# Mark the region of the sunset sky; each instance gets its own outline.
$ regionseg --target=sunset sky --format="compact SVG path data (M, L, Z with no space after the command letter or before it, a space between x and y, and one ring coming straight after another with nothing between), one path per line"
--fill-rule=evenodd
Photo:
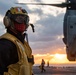
M35 33L33 33L31 27L29 27L27 33L28 33L29 43L32 49L32 51L35 57L35 64L40 64L42 58L47 62L48 60L50 64L64 64L66 63L73 64L76 62L69 62L66 57L66 50L65 45L62 40L63 36L63 23L64 15L66 11L66 8L59 8L51 6L44 6L40 5L42 6L32 5L24 5L14 4L17 2L21 3L28 2L34 2L49 3L58 3L65 2L65 0L6 0L8 1L4 0L1 0L0 3L0 31L1 29L0 34L1 36L5 31L5 29L3 23L3 18L7 10L11 8L10 7L16 6L20 6L27 10L28 13L30 17L30 23L33 23L35 27Z

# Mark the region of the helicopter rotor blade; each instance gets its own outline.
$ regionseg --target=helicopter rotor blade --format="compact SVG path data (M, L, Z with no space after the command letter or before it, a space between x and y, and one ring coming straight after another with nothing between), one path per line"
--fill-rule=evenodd
M52 6L61 7L62 8L67 7L67 3L56 4L52 4L40 3L16 3L14 4L26 5L48 5Z

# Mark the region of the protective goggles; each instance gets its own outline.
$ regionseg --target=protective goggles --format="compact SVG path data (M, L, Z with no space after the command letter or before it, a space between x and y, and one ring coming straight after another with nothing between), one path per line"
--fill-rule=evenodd
M29 16L25 15L12 15L12 19L16 22L20 24L22 23L29 24Z

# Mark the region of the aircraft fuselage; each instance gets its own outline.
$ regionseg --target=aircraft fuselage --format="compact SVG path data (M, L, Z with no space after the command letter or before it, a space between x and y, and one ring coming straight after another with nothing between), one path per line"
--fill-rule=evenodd
M64 36L63 40L66 46L66 51L68 60L71 61L75 61L76 59L76 47L75 49L76 45L76 3L75 5L76 1L76 0L66 0L70 3L68 7L67 5L66 13L64 17L63 31ZM73 3L74 3L74 4L73 5Z

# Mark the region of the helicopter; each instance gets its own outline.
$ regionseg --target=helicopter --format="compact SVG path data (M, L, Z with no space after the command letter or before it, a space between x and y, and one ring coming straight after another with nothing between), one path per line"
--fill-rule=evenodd
M63 29L63 34L64 38L62 39L66 47L67 60L68 59L70 61L75 61L76 59L76 0L67 0L63 3L59 4L52 4L38 3L17 3L15 4L28 5L48 5L62 8L66 8L66 12L64 16Z

